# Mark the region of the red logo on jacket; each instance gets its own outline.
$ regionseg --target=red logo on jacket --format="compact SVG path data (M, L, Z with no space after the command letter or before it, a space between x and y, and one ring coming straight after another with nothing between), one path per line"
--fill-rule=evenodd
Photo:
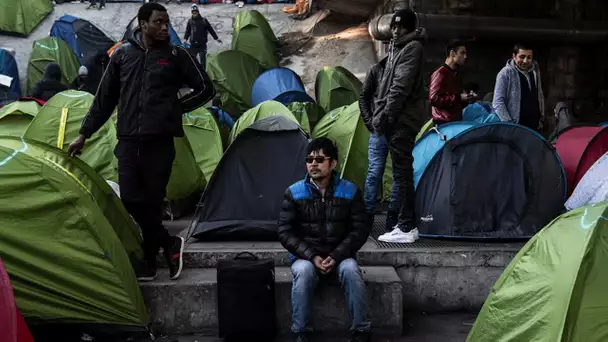
M157 65L163 66L164 67L169 65L169 63L167 59L163 58L156 61Z

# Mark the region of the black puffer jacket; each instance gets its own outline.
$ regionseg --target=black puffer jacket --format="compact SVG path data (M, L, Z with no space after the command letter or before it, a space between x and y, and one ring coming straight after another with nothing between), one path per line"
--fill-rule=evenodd
M117 129L119 138L171 137L184 135L181 115L202 106L215 96L215 90L207 75L198 62L184 49L167 43L163 45L152 47L146 50L139 39L140 33L138 28L130 41L119 48L112 56L104 74L93 104L79 132L88 138L104 124L118 105ZM178 92L185 85L194 91L178 100Z
M375 131L380 134L387 133L387 130L399 129L404 125L418 132L424 122L425 114L425 101L423 75L424 63L425 63L423 42L426 38L426 29L420 28L415 31L391 42L388 57L375 102L374 115L372 123Z
M348 181L340 179L338 175L334 173L332 186L326 190L324 199L316 186L312 184L308 178L294 184L288 188L285 194L279 221L278 235L282 244L291 254L301 259L312 260L316 256L326 257L330 256L338 263L345 259L354 257L356 253L366 242L371 228L368 221L361 194L356 185Z

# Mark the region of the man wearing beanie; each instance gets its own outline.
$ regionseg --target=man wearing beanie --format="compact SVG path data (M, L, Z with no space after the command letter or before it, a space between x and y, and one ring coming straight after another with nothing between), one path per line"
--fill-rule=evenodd
M393 37L390 42L388 55L375 100L375 104L372 122L373 132L379 135L384 134L388 142L393 164L393 175L396 188L398 201L392 201L387 218L387 229L398 235L400 231L407 232L415 227L414 207L413 160L412 152L416 136L422 125L425 117L423 80L424 48L422 43L426 38L426 31L422 28L417 28L417 16L412 10L406 9L397 11L394 15L390 25Z

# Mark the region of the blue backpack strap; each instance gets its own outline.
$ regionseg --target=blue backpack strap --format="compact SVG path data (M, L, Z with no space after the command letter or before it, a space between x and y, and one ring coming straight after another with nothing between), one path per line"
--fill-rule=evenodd
M295 201L303 199L308 199L312 198L312 194L305 181L306 180L302 180L290 186L289 189L293 198Z
M334 198L341 198L349 200L353 200L358 189L356 185L353 183L347 180L341 179L335 189L334 194Z

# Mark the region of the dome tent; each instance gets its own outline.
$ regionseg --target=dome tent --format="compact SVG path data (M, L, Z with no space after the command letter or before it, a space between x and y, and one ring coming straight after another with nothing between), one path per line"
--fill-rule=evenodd
M231 142L235 140L238 135L248 127L262 119L271 116L283 116L301 126L307 126L307 130L309 127L307 117L302 117L305 121L300 123L294 115L289 110L289 109L280 103L275 101L266 101L262 103L244 113L235 123L232 129L230 137Z
M33 100L19 100L0 108L0 135L21 137L27 128L31 121L38 113L41 107L39 103Z
M203 173L206 180L210 179L223 154L223 148L220 130L212 114L206 109L201 107L190 113L184 114L183 119L183 129L192 149L193 154L197 164Z
M114 40L110 38L97 27L90 22L86 20L69 15L62 15L53 25L50 32L50 36L59 38L65 41L72 49L82 65L83 65L99 52L105 52L115 44Z
M265 101L272 100L280 102L286 106L294 102L315 102L306 92L302 80L295 72L290 69L281 67L268 70L259 76L255 82L252 89L252 103L254 107Z
M274 68L278 66L277 49L277 40L266 18L259 12L254 9L249 11L242 11L238 13L233 25L232 50L240 51L248 54L255 58L265 68Z
M470 238L526 238L533 235L563 210L566 193L566 178L559 158L548 142L536 132L520 125L505 123L491 123L477 126L464 131L446 142L444 147L439 150L425 169L416 189L416 212L418 216L418 227L421 236L432 236ZM482 163L487 166L482 170L478 168Z
M53 37L47 37L35 41L33 44L33 50L28 64L27 77L27 93L31 95L34 85L43 78L44 71L47 64L54 62L60 65L62 75L61 82L68 87L78 75L80 64L77 57L68 44L63 40Z
M319 71L316 78L315 87L315 92L317 101L322 108L327 112L342 106L347 106L358 101L362 86L361 81L349 71L341 66L331 67L326 66Z
M27 37L53 10L52 0L0 0L0 32Z

